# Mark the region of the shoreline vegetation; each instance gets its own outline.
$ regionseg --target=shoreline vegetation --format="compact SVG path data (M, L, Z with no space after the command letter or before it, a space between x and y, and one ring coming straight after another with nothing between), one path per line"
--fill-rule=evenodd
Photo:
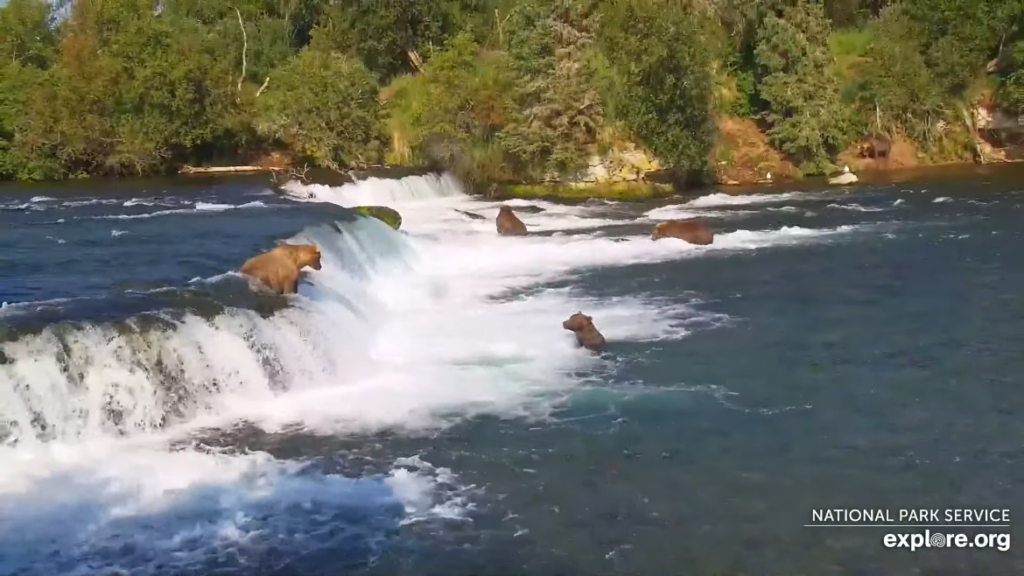
M602 0L394 0L390 2L306 0L10 0L0 11L0 179L47 182L85 177L271 173L276 181L381 170L451 171L474 192L493 197L636 200L668 196L683 188L712 184L746 186L822 177L846 166L861 174L957 163L991 163L1024 159L1024 4L1018 0Z

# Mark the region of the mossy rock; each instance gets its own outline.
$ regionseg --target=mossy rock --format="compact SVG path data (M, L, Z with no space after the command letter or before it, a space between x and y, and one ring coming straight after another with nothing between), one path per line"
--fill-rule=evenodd
M672 186L667 184L644 182L616 182L590 185L542 184L532 184L512 185L505 188L498 193L504 197L525 199L532 198L551 199L557 201L584 201L590 199L599 199L629 202L638 202L670 196L674 193Z
M396 230L399 230L402 222L402 218L399 212L392 208L384 206L361 206L353 208L355 211L366 216L376 218L380 220Z

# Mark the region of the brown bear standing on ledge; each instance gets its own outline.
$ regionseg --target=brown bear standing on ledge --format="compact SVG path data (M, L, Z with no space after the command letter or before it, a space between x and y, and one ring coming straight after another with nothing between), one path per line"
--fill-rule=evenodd
M592 317L585 315L581 312L577 312L567 320L563 322L563 328L575 333L578 344L592 351L598 351L605 346L606 341L602 334L597 330L592 321Z
M693 219L687 220L676 220L660 223L656 225L650 239L654 240L671 237L680 239L692 244L699 245L705 245L712 244L714 236L713 232L701 221Z
M251 258L244 263L240 270L242 274L258 279L276 293L281 294L292 294L296 293L301 270L308 266L316 271L321 269L321 253L317 246L305 244L299 245L286 244L278 240L279 245L273 249Z
M527 229L525 225L515 214L510 207L504 205L500 207L499 212L496 218L496 227L499 234L504 235L527 235Z

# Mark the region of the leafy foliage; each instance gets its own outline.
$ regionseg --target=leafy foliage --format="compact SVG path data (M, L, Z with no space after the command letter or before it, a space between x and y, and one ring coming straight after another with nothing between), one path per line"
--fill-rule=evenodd
M891 135L904 132L922 144L933 141L939 121L948 116L949 112L940 88L926 62L924 55L922 30L902 12L896 9L887 9L872 26L875 40L867 50L868 65L864 68L864 81L861 93L861 104L866 113L873 116L877 131Z
M1001 79L998 96L1001 102L1007 110L1018 115L1024 115L1024 40L1016 42L1012 50L1007 69Z
M698 171L706 170L714 135L712 113L712 87L711 64L707 48L707 36L703 34L699 17L689 13L674 3L657 3L657 11L651 3L640 0L616 0L601 4L606 25L602 27L602 48L618 78L617 93L608 94L615 102L619 117L636 137L651 148L655 154L673 166Z
M771 106L764 116L771 125L767 135L780 149L798 161L804 173L820 173L828 169L830 159L847 143L848 111L841 105L838 80L829 71L830 59L828 47L829 25L819 4L805 0L784 8L781 15L770 14L763 21L759 31L756 57L761 70L761 95Z
M389 2L344 2L333 0L80 0L52 3L46 0L11 0L0 9L0 177L28 179L66 178L94 174L147 174L173 170L183 164L240 161L273 149L302 162L339 169L378 161L432 163L453 169L468 181L535 180L580 169L592 156L629 140L643 145L665 164L695 175L708 172L717 114L762 118L771 143L810 173L824 171L847 143L870 133L905 134L922 145L962 152L970 138L949 135L952 125L964 132L964 114L982 75L995 89L995 103L1011 114L1024 113L1024 3L1019 0L811 0L400 0Z
M283 142L289 150L317 165L333 167L378 163L383 155L382 128L383 113L378 103L378 89L374 78L361 62L349 56L307 48L277 69L272 75L274 83L264 96L257 100L256 131L266 137Z
M500 167L504 162L504 149L498 143L498 133L509 120L513 108L508 94L514 89L515 79L508 57L504 53L483 51L469 34L459 34L445 50L434 55L421 74L401 77L391 86L392 131L404 135L413 150L415 160L440 164L453 169L470 182L482 177L501 178Z
M593 78L593 70L587 66L587 52L593 43L597 18L589 4L571 3L553 8L538 2L519 4L510 15L512 32L508 41L508 51L519 79L513 94L515 106L511 120L502 130L501 138L507 149L525 165L546 171L565 172L577 168L586 160L588 151L596 141L604 116Z

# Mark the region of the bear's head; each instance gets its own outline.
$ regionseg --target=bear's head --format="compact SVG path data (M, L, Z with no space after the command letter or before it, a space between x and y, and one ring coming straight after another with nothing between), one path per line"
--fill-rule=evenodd
M656 225L653 230L651 237L652 240L657 240L664 237L663 228L669 223L663 222Z
M578 312L573 314L570 318L563 322L563 328L574 332L578 332L593 326L592 317L585 315L581 312Z
M286 244L279 241L278 249L282 249L300 270L307 266L315 270L322 270L321 253L317 246L310 244Z
M514 213L510 207L506 205L502 205L499 209L499 215L514 215Z

